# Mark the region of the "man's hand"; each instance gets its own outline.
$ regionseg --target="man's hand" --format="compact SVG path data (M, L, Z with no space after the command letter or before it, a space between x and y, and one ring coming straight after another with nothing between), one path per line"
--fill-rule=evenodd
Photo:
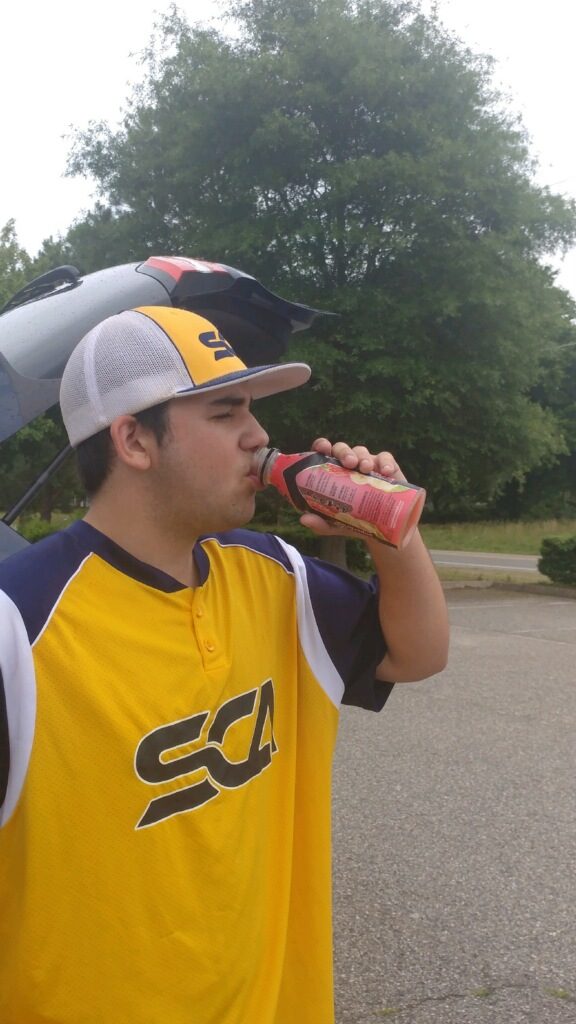
M442 588L431 559L417 529L408 544L399 551L369 538L364 538L379 579L379 615L381 628L387 645L387 654L376 670L376 677L385 681L406 682L426 678L441 671L446 665L449 635L447 611ZM351 446L344 442L331 443L327 438L318 438L313 445L313 450L338 459L346 468L364 473L375 472L391 479L406 481L393 455L385 450L373 456L365 446ZM299 521L319 535L359 536L335 521L330 521L306 512Z
M371 454L365 446L352 446L340 440L333 445L327 438L317 438L310 449L338 460L345 468L363 473L369 473L374 472L391 479L406 482L406 478L397 463L393 455L387 451L383 451L375 455ZM335 520L326 519L313 513L307 512L300 517L300 523L319 535L342 536L348 536L358 539L358 534Z
M376 472L383 476L406 482L406 479L392 454L386 450L375 455L371 454L365 446L351 446L344 441L337 442L333 445L327 438L318 438L313 442L312 450L338 459L346 468L356 470L365 473Z

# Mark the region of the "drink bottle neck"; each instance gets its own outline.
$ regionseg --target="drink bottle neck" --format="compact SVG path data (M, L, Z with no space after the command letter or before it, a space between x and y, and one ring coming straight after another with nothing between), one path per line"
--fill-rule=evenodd
M253 468L261 483L265 485L269 484L270 473L276 459L280 453L278 448L261 447L254 453Z

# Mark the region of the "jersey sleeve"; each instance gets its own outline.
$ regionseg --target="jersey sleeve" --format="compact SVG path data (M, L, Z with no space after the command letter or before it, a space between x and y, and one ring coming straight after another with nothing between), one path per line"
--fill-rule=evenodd
M378 583L376 577L369 581L365 581L338 567L318 559L300 555L294 548L280 541L287 552L295 572L302 582L301 589L306 588L308 614L312 615L328 655L344 685L341 703L376 711L382 709L393 687L393 682L383 682L375 678L375 670L386 654L386 644L381 630L378 612Z

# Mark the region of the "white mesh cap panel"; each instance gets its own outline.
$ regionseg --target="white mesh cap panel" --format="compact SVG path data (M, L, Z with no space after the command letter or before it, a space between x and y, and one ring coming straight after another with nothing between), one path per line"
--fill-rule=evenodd
M88 332L72 353L63 375L60 394L62 413L71 443L75 445L107 426L118 416L143 410L173 397L178 388L189 387L192 382L186 367L177 350L161 328L152 320L141 313L130 310L109 318Z

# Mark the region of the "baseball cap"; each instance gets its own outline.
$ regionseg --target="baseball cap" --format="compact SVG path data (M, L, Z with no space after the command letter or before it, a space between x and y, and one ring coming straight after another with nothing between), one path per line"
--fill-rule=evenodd
M60 387L60 401L63 419L71 445L76 446L112 423L117 416L136 413L171 399L221 389L247 380L253 398L261 398L299 386L309 379L312 370L303 362L247 367L212 323L196 313L172 307L143 306L110 316L91 329L75 347L65 367Z

